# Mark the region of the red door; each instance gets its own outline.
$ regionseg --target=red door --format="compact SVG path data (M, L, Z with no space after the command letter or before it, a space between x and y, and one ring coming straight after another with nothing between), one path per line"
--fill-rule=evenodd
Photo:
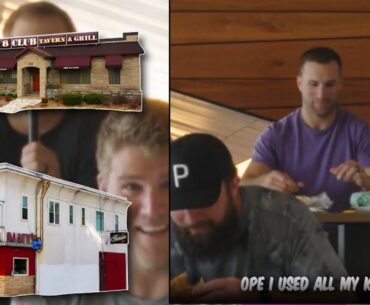
M35 92L39 92L40 90L40 85L39 70L37 69L36 68L33 72L33 91Z
M99 253L100 275L100 290L102 291L119 290L126 289L126 257L124 253L119 253L101 252Z

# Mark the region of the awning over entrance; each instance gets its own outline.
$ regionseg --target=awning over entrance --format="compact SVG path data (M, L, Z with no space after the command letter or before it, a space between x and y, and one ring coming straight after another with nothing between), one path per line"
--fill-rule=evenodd
M90 68L91 64L91 57L89 56L60 56L62 57L57 57L54 63L54 68L57 69L86 69Z
M16 63L16 59L10 58L0 58L0 70L11 70L15 69Z
M122 66L122 55L108 55L104 58L106 59L106 68L121 68Z

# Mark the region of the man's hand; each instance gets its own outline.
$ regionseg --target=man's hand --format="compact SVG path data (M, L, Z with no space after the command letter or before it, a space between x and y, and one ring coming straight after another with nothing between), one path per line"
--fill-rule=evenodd
M21 159L20 162L22 167L35 171L43 173L59 178L61 178L60 168L58 160L56 154L52 151L43 145L39 142L31 142L23 147L21 155Z
M215 279L200 285L198 285L192 289L192 301L208 303L209 302L237 301L243 299L243 292L241 289L241 279L234 277Z
M287 193L294 193L298 191L300 187L301 187L305 186L303 182L295 182L288 174L281 172L277 170L274 170L262 176L261 177L261 185L267 188L273 189L279 191Z
M335 167L330 169L330 173L336 176L336 179L354 183L360 187L364 190L370 190L370 177L367 173L365 169L357 162L352 160L349 160L342 163Z

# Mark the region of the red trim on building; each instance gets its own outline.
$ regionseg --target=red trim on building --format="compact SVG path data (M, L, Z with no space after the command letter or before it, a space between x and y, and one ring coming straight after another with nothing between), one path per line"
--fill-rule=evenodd
M0 50L0 58L15 58L18 56L20 56L26 52L31 50L36 53L43 57L49 58L73 56L79 56L82 54L93 57L105 56L114 54L115 55L119 54L123 56L128 55L135 55L144 54L144 50L143 50L138 42L119 42L101 43L104 41L102 39L98 45L89 45L67 46L43 47L27 47L23 49L5 50Z
M16 63L16 59L12 58L0 58L0 70L11 70L15 69Z
M21 56L28 52L32 52L44 58L52 58L52 55L45 51L35 47L26 47L16 55L16 59L17 58Z
M0 275L4 276L10 276L12 272L13 268L13 257L22 258L29 258L29 275L31 276L35 275L35 252L32 248L22 247L18 247L0 246Z
M115 68L117 69L122 67L122 55L108 55L105 57L106 63L106 68Z
M67 56L63 57L57 57L54 63L53 67L56 69L71 69L75 68L82 69L87 69L91 67L91 57L89 56Z

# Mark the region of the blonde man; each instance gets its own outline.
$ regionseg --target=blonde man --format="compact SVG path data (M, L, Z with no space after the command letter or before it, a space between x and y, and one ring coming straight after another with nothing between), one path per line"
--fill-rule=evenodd
M129 292L111 292L80 295L70 295L55 297L19 297L12 300L12 305L30 304L41 305L45 304L58 305L99 305L103 304L116 305L163 305L168 304L169 269L168 264L169 242L169 199L168 195L169 181L169 134L168 103L152 100L144 102L144 111L140 113L127 113L111 112L103 122L98 137L97 159L99 172L98 179L99 189L126 197L133 203L129 208L128 223L130 238L128 270L129 268Z
M98 185L101 190L126 197L133 202L129 209L128 219L130 236L129 261L129 293L122 292L84 295L82 303L87 305L114 304L168 304L168 257L169 245L168 222L169 200L168 196L169 142L168 104L157 101L146 101L144 105L144 112L127 114L117 113L111 113L102 124L98 139L97 159L98 165Z

